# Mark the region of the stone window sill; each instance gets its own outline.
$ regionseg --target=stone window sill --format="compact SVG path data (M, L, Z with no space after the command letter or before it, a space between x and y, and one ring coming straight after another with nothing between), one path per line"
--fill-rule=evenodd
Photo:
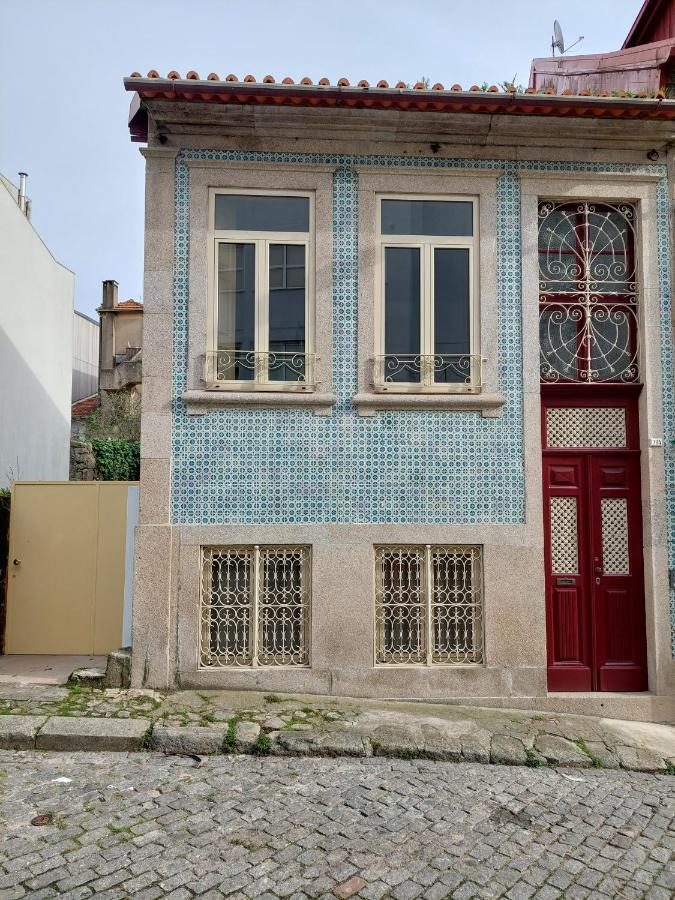
M275 391L223 391L189 390L181 394L188 415L202 415L214 410L226 408L311 408L316 416L329 416L336 401L335 395L331 393L307 393Z
M483 417L500 417L506 401L505 396L497 393L465 394L404 393L398 394L368 393L359 393L352 398L352 402L360 416L374 416L378 411L397 410L432 410L463 411L480 411Z

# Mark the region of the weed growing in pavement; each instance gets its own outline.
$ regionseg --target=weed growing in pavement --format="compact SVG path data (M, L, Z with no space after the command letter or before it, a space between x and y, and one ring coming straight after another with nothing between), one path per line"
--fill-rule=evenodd
M118 837L121 841L126 842L133 840L134 834L129 826L115 826L108 822L107 827L112 834Z
M580 738L574 742L578 747L591 761L593 767L598 768L603 768L603 764L599 757L592 752L588 747L584 739Z
M256 740L251 746L250 751L255 755L268 755L271 751L271 743L270 739L266 733L261 732L258 736Z
M525 749L526 759L526 766L530 767L535 768L542 766L542 761L538 754L537 754L531 749Z
M146 731L143 736L142 743L142 748L146 750L152 749L153 724L151 724Z
M240 718L239 716L233 716L228 722L228 727L223 743L223 753L232 753L236 751L236 728Z

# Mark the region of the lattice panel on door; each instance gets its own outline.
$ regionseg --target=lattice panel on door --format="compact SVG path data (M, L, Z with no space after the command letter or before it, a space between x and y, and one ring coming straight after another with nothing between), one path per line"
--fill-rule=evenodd
M547 409L546 418L546 438L548 448L624 448L627 442L625 409L621 407L555 407Z
M630 574L628 538L628 521L627 500L623 498L601 498L601 507L602 540L603 554L603 570L605 575L626 575Z
M566 574L577 573L579 568L578 555L578 527L577 504L576 497L551 497L550 504L551 546L552 574Z

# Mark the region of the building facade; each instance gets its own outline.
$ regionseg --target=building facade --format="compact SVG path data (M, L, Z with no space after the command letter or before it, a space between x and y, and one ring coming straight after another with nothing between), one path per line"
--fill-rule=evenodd
M75 310L73 320L73 368L71 397L73 404L86 398L90 398L98 393L99 353L99 324L84 313Z
M0 175L0 231L4 239L0 242L0 488L8 487L15 480L67 480L69 468L70 413L73 354L73 312L74 274L54 258L31 223L30 202L25 192L25 175L20 189Z
M558 97L401 86L257 82L151 74L130 77L132 138L147 142L144 370L140 525L137 534L132 673L134 685L244 688L528 706L660 719L671 716L674 677L669 583L673 546L673 403L671 327L670 137L675 103L647 99Z
M100 341L99 386L101 391L140 390L142 372L143 304L133 299L118 301L118 283L113 280L105 280L103 284L102 303L98 310L100 319Z

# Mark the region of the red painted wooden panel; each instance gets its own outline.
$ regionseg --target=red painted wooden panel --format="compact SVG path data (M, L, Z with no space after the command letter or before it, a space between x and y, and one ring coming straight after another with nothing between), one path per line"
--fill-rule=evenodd
M627 414L628 448L617 450L543 450L545 552L547 613L548 683L551 691L643 691L647 686L640 476L640 461L636 390L621 394L614 392L602 402L603 392L591 396L584 394L573 392L542 392L542 437L545 442L545 419L547 406L624 406ZM574 497L577 503L578 543L578 573L553 573L552 568L550 506L552 497ZM602 499L620 498L626 501L628 571L619 575L604 571L602 520ZM626 535L619 522L616 534L620 545Z

